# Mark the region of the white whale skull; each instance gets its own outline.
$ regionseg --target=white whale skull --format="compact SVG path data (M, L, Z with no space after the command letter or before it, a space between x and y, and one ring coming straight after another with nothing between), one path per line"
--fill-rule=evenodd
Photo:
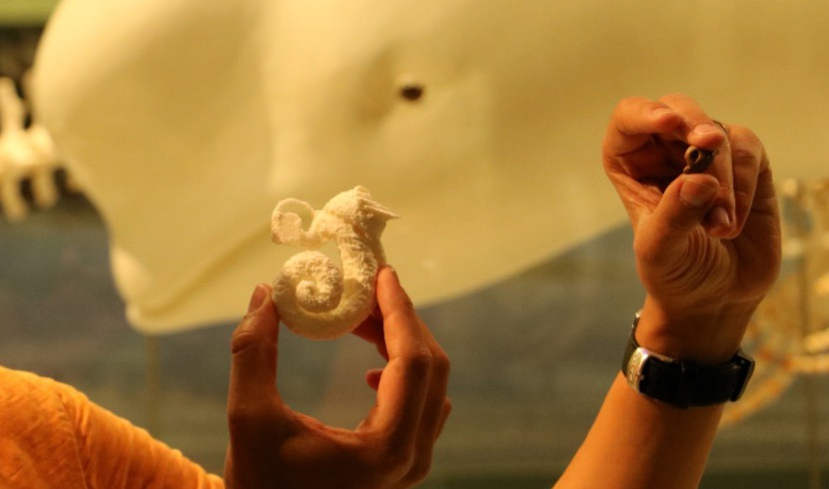
M829 3L815 0L796 3L705 0L694 2L538 1L484 2L468 0L414 2L302 0L289 1L243 0L63 0L49 24L36 63L36 105L75 175L101 212L110 230L113 270L133 324L146 331L170 331L238 317L254 283L268 280L286 258L269 244L267 217L277 200L294 196L318 206L339 190L363 183L381 201L405 218L383 235L387 253L419 305L464 293L525 268L619 223L624 215L601 171L598 150L608 115L619 98L632 95L655 97L674 91L688 92L721 120L747 123L760 133L774 158L777 176L825 172L826 138Z

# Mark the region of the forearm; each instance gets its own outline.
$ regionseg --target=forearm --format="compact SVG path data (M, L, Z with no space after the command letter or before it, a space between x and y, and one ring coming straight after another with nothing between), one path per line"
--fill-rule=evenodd
M780 267L780 224L769 163L763 145L748 128L713 121L695 101L677 93L655 101L638 98L622 100L613 113L603 144L603 165L630 216L634 231L633 246L640 280L648 294L626 356L625 369L642 394L629 387L623 375L618 373L592 429L556 487L561 488L696 488L703 473L725 402L738 398L752 372L752 361L737 353L748 323L758 303L773 285ZM679 173L679 150L693 146L716 154L713 164L704 174ZM674 406L707 406L682 409Z
M637 392L629 386L623 374L619 373L614 381L588 436L559 483L558 488L579 487L644 488L649 487L672 488L696 488L702 475L717 429L724 405L718 404L702 407L679 408L665 402L658 401ZM634 331L638 344L651 351L705 366L712 366L727 363L737 350L754 306L721 308L715 313L704 313L699 309L674 315L659 306L648 296Z
M151 437L149 433L89 401L84 395L65 385L52 383L53 388L63 403L64 408L72 422L78 460L83 469L85 481L91 487L108 487L166 489L221 489L225 486L220 478L207 472L201 467L189 460L178 451Z
M722 405L682 409L649 399L633 391L620 373L614 381L590 432L562 477L555 485L555 489L584 488L620 489L649 488L680 489L697 487L705 467L722 411Z

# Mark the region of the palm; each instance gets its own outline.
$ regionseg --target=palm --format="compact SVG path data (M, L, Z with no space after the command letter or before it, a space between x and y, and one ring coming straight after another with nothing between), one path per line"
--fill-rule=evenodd
M677 184L687 143L668 134L658 136L645 134L634 136L626 134L615 149L606 140L605 151L606 169L630 215L635 232L635 245L639 275L649 294L671 304L684 304L695 307L709 305L713 302L730 303L743 303L757 300L767 292L776 277L780 259L779 220L768 161L763 152L757 154L759 165L753 167L739 164L743 155L723 154L719 161L720 168L713 167L719 182L734 180L735 189L730 205L737 220L735 228L727 235L706 217L696 224L679 245L665 251L663 238L672 224L659 215L658 208L670 186ZM720 137L712 136L708 142L722 142Z
M640 278L650 295L675 304L684 302L691 306L709 305L711 301L721 301L725 304L745 303L757 300L766 293L776 278L780 260L779 226L775 201L773 196L758 196L749 214L741 233L733 239L721 239L711 236L701 223L688 237L683 252L666 257L656 265L643 257L657 253L647 247L650 242L648 227L657 224L650 222L653 205L647 202L640 202L640 206L652 208L642 213L635 224L637 240L647 244L636 245Z

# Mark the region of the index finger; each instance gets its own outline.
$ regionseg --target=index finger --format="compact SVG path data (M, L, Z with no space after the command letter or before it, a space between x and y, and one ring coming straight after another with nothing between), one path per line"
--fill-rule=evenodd
M649 205L654 205L659 196L650 195L643 183L658 182L665 186L680 174L676 162L683 166L682 157L688 144L717 152L714 164L707 172L717 178L721 186L715 207L705 225L708 230L723 235L731 231L731 225L734 221L734 177L732 173L731 153L725 132L709 117L693 99L681 94L673 94L654 102L640 97L625 99L617 105L610 122L603 145L603 152L605 169L631 212L631 200L650 196ZM631 215L637 215L635 207Z
M419 318L409 297L400 285L397 275L387 266L379 272L377 280L377 300L384 319L384 331L386 348L390 359L384 369L377 392L377 403L375 415L377 426L392 440L402 443L413 443L425 404L431 375L432 363L432 355Z
M609 122L603 143L603 151L606 163L614 161L616 158L627 155L648 145L653 134L672 135L677 138L680 132L684 132L684 121L680 114L663 102L653 101L643 98L634 97L622 100L615 108Z
M720 183L720 188L714 210L709 215L705 225L709 232L713 232L720 237L725 237L732 232L733 224L735 220L734 169L729 141L724 127L709 117L696 101L684 95L678 94L673 94L660 99L682 114L687 121L689 130L683 137L687 143L705 149L717 151L713 165L705 172L714 176Z

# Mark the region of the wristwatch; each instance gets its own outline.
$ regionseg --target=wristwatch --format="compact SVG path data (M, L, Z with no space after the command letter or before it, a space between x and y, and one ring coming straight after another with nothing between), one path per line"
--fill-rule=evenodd
M637 312L633 323L627 347L622 364L622 371L631 387L636 391L648 397L682 408L719 404L729 401L736 401L741 397L754 370L754 361L739 349L728 363L714 366L701 365L691 361L674 359L639 346L634 336L640 318Z

